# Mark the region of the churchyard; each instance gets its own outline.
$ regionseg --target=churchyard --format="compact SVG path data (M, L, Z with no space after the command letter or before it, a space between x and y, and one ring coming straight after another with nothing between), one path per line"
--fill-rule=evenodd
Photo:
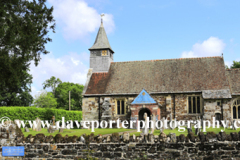
M89 129L64 129L62 133L59 134L62 134L62 136L69 135L67 136L72 136L76 135L79 136L83 134L90 135L92 133L94 133L94 135L102 134L102 135L115 133L128 131L132 131L133 129L114 128L112 129L95 129L95 132L91 132L91 130ZM34 136L37 134L42 133L46 136L52 135L53 136L60 133L59 132L59 130L54 131L53 133L49 133L46 128L41 129L41 131L34 131L31 129L29 129L29 132L25 132L24 130L26 129L22 128L22 131L24 135L24 137L26 137L30 134L32 134Z
M62 133L61 132L62 136L68 135L69 136L80 135L84 134L89 135L92 133L95 135L102 134L102 135L115 133L122 132L130 131L134 131L134 129L112 128L114 129L95 129L95 132L91 132L91 130L89 129L64 129ZM52 133L48 133L47 129L44 128L40 131L34 131L31 129L29 129L29 132L25 132L24 130L26 129L22 128L22 131L25 137L26 137L30 134L32 134L34 136L37 134L42 133L47 136L51 135L54 136L57 134L59 134L59 131L58 130ZM229 134L232 132L239 132L240 130L240 129L235 130L228 128L225 129L222 127L218 128L211 128L207 129L207 132L215 132L216 134L219 133L222 129L225 133ZM183 135L187 136L188 132L186 128L184 132L179 132L177 128L172 130L170 129L165 129L164 132L167 135L171 133L175 133L177 137L178 136L182 134L185 134ZM131 132L130 135L132 136L133 134L137 136L141 136L139 135L143 132L139 132L135 131L137 132ZM160 134L160 130L154 130L154 135L158 135ZM192 128L193 133L195 133L194 130L194 128Z

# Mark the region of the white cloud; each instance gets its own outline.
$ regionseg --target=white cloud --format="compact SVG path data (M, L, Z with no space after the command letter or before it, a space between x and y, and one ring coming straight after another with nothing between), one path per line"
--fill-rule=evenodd
M65 38L70 39L81 39L85 38L88 34L95 31L99 28L101 19L99 14L95 8L88 6L88 4L83 0L48 0L48 1L54 8L53 14L56 19L57 23L63 26L63 33ZM113 15L105 13L105 16L103 17L104 25L105 28L108 33L113 31L115 27L115 25L113 19Z
M232 61L224 61L225 65L226 65L230 68L233 63Z
M216 37L210 37L210 38L206 40L201 43L198 43L194 44L191 51L185 51L183 52L181 57L183 58L198 57L218 56L221 56L225 47L225 43L220 39Z
M31 73L33 77L32 94L33 96L36 95L37 91L39 91L43 88L42 83L46 80L50 78L52 76L56 76L54 77L59 78L64 82L70 82L82 84L84 85L85 84L88 68L89 54L85 53L78 54L76 53L70 53L59 58L55 58L53 54L51 52L50 54L42 56L42 58L37 67L35 67L34 63L31 64L30 69L30 75Z

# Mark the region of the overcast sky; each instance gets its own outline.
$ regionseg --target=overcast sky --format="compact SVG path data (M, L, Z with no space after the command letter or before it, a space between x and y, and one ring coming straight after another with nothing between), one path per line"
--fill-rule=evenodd
M104 25L111 46L114 51L114 62L125 61L163 59L167 59L187 57L197 57L220 56L223 52L224 56L225 64L230 66L233 60L240 61L240 12L239 8L240 4L239 0L174 0L149 0L151 1L142 0L48 0L47 4L54 7L54 16L56 20L56 33L51 33L50 36L53 41L47 44L46 48L50 51L50 54L41 56L41 60L38 66L31 65L31 69L30 73L33 75L32 94L34 97L42 88L42 83L52 76L59 78L64 82L69 82L85 84L86 76L89 66L89 48L93 45L101 22L100 14L104 12Z

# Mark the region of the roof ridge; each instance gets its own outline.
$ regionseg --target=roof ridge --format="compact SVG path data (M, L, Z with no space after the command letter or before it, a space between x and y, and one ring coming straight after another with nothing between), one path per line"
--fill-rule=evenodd
M113 63L122 63L137 62L142 62L157 61L163 61L176 60L191 59L197 59L212 58L223 58L220 56L214 56L210 57L199 57L185 58L181 58L167 59L161 59L149 60L145 60L133 61L129 61L115 62L110 62Z
M92 74L108 74L108 72L95 72Z
M240 68L230 68L225 70L228 70L226 71L236 70L240 70Z

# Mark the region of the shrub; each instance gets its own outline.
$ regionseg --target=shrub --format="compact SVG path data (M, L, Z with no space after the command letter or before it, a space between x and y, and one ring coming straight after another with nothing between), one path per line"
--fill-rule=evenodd
M52 120L52 116L55 116L56 121L61 120L62 120L62 117L65 117L65 121L70 120L76 120L81 121L82 119L82 111L68 111L60 109L48 109L44 108L28 107L17 107L13 106L15 107L0 107L0 118L5 116L10 118L12 120L18 119L21 120L34 120L38 117L42 120Z

